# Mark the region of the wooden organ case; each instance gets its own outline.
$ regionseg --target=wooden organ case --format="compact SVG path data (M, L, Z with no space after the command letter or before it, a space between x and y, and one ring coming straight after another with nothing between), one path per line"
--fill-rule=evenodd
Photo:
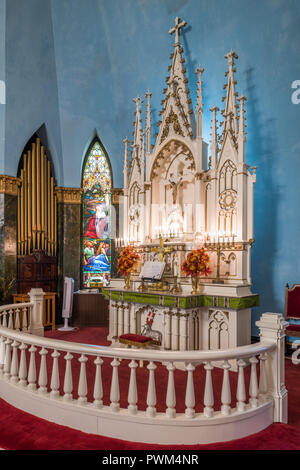
M28 293L33 286L41 288L46 292L57 292L57 203L54 188L54 178L51 171L51 164L47 157L44 147L41 143L39 137L35 136L25 148L23 156L20 162L19 171L20 184L18 192L18 248L17 271L17 293Z

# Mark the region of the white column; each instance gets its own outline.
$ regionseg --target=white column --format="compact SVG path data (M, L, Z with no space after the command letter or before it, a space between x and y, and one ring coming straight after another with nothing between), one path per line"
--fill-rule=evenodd
M130 332L130 310L129 306L130 306L127 302L125 303L124 304L124 332L125 334Z
M58 359L60 355L60 353L56 350L55 349L51 355L53 359L52 371L50 387L51 388L50 397L52 399L58 399L59 397L59 393L60 381L59 372Z
M180 318L180 334L179 341L180 339L180 344L179 346L181 351L186 351L187 349L187 337L188 323L187 325L188 320L188 316L182 310Z
M266 366L268 379L268 395L274 399L274 422L282 422L287 423L287 391L285 385L285 366L284 362L285 342L285 330L288 324L280 313L264 313L256 324L260 330L261 341L272 344L273 342L277 347L269 353Z
M30 319L29 332L32 334L40 336L44 336L43 315L43 301L44 293L42 289L38 288L32 288L30 292L29 291L30 300L33 304L33 307L31 311Z
M156 415L156 403L157 399L156 397L155 376L155 372L154 372L157 367L154 363L155 362L150 362L147 368L149 371L148 391L147 392L147 408L146 412L147 416L151 417L155 417Z

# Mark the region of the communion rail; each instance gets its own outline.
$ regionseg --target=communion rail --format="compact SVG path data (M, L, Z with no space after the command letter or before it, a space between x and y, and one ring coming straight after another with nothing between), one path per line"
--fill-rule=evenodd
M264 313L257 324L260 329L261 341L255 344L226 350L173 352L169 351L139 350L81 344L37 336L13 328L17 323L9 321L16 309L25 308L17 304L0 308L0 396L9 403L37 416L87 432L128 440L164 444L190 444L214 442L235 439L260 431L275 421L286 422L287 410L287 394L284 384L284 332L286 323L280 314ZM158 410L156 379L158 366L167 373L163 411ZM146 402L143 409L137 395L142 382L138 380L140 370L147 375L147 385ZM184 412L177 412L176 395L177 380L185 383ZM221 372L220 409L215 405L214 366ZM234 363L238 366L235 397L231 390L232 376L228 373ZM128 391L126 404L119 402L124 390L124 380ZM249 366L249 388L246 387L245 370ZM139 361L147 361L146 369L138 369ZM201 380L204 388L200 400L199 387ZM181 370L181 376L175 374L176 368ZM234 397L237 405L231 406ZM197 371L197 380L193 379ZM73 380L76 386L74 391Z

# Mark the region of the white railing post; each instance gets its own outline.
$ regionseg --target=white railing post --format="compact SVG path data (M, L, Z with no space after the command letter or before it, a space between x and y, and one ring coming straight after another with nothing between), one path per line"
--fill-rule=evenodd
M102 408L103 406L103 399L102 401L103 395L103 389L102 380L101 365L103 364L103 360L99 357L98 356L94 362L96 366L95 378L94 387L94 406L98 408Z
M167 392L166 401L167 408L166 411L166 416L169 418L175 418L176 416L176 408L175 410L176 402L175 386L174 381L174 373L175 367L171 361L167 366L167 370L169 371L168 378Z
M282 422L287 423L287 391L285 385L285 366L284 362L285 344L285 330L288 324L280 313L264 313L256 324L259 327L261 340L265 343L276 343L276 348L268 353L267 365L268 387L268 395L274 399L274 422Z
M246 402L245 404L246 398L245 382L244 373L244 368L245 368L247 364L246 363L243 359L239 359L237 362L238 368L238 375L237 392L236 396L237 400L237 410L240 412L244 412L246 409Z
M51 378L50 386L51 390L50 394L50 398L57 399L59 396L60 379L59 374L59 370L58 359L60 355L60 353L56 350L55 349L51 355L53 359L52 371Z
M131 368L128 396L128 410L130 414L136 414L138 410L137 406L138 396L137 390L136 373L136 369L138 365L137 361L133 360L129 363L130 370Z
M187 383L186 387L185 404L186 405L185 416L188 418L194 418L195 416L195 397L194 386L193 373L195 369L194 365L190 363L186 366L187 376Z
M18 385L22 387L26 387L27 385L27 367L26 354L26 350L28 347L26 344L22 343L19 348L21 352L20 356L19 375L19 381Z
M29 293L30 298L30 302L33 303L33 307L31 311L29 323L29 333L40 336L44 336L43 315L43 301L44 293L42 289L38 288L32 288Z
M157 399L156 395L155 376L155 372L154 372L157 367L154 363L155 362L150 362L147 367L149 371L148 391L147 392L147 408L146 412L147 416L151 417L155 417L156 415L156 403Z
M204 416L208 417L212 417L214 414L214 407L213 409L214 401L214 397L212 381L212 373L213 367L211 363L210 362L206 362L204 368L206 371L205 385L204 396Z

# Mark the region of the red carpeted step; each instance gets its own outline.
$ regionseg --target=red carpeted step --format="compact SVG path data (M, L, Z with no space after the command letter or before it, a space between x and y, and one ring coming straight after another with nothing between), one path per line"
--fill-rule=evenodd
M203 445L183 446L185 445L165 446L136 443L85 433L38 418L13 407L0 399L0 447L7 450L156 450L223 450L300 450L300 431L288 425L277 423L260 432L244 438L232 441Z

